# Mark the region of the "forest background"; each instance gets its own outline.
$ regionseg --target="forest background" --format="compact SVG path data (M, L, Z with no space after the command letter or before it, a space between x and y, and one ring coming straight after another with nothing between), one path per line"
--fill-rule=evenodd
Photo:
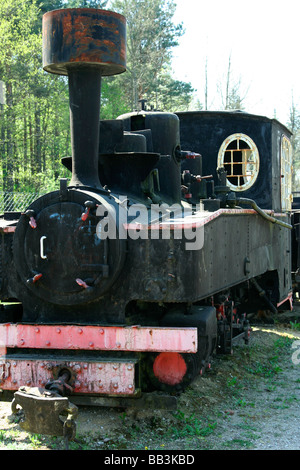
M127 72L114 77L105 77L102 81L101 108L101 119L113 119L124 113L139 109L141 99L147 99L147 108L170 112L207 109L207 101L200 103L196 98L191 83L174 79L172 75L172 54L184 32L183 24L174 24L174 14L176 10L176 3L172 0L1 0L0 9L0 189L3 193L21 192L37 193L56 189L60 177L71 177L61 164L61 158L71 154L70 137L68 83L66 78L44 72L42 66L42 17L45 12L56 9L78 7L105 8L121 13L127 18ZM243 109L245 97L241 95L240 81L234 80L231 71L231 59L230 54L222 86L222 109ZM292 140L294 151L294 168L298 170L300 158L300 115L292 102L289 121L285 123L294 134ZM203 90L207 88L207 77L203 78Z

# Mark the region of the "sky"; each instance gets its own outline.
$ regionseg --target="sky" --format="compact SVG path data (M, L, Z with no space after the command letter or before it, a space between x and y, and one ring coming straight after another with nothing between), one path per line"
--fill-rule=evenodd
M240 83L240 95L244 97L245 111L269 117L275 117L285 125L288 121L289 113L292 103L300 110L300 0L175 0L177 7L173 20L176 24L182 22L186 32L179 40L179 46L174 48L172 65L174 78L189 82L198 91L194 94L204 106L205 74L205 64L207 59L208 81L208 109L214 110L221 109L221 95L218 90L226 81L229 60L231 56L232 81Z

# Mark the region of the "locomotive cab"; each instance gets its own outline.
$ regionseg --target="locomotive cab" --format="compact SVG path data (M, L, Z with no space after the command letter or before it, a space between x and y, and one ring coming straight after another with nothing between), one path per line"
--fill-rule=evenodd
M193 145L193 150L203 155L203 174L213 174L214 183L218 184L217 172L219 168L224 168L226 172L226 183L230 190L236 193L236 196L255 200L256 204L263 209L287 213L291 211L292 197L292 161L291 132L277 120L240 111L201 111L197 112L176 113L180 120L181 144L185 149Z

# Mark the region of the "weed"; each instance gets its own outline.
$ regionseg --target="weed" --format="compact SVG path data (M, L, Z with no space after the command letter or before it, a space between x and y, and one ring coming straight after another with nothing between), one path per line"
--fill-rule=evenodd
M119 417L123 424L125 424L125 422L127 415L125 411L123 412L119 415Z
M293 321L290 321L290 325L292 330L300 331L298 330L300 330L300 323L296 321L292 322Z
M285 337L281 337L274 342L270 357L263 359L264 356L258 360L254 359L255 355L253 358L245 368L251 374L266 378L272 378L283 370L280 364L283 355L291 346L292 342L290 338Z
M234 448L251 448L253 445L252 441L245 440L241 439L232 439L232 440L224 442L223 446L225 447Z
M234 387L233 386L237 385L237 377L231 377L233 378L229 378L227 381L227 385L230 387Z
M183 412L179 411L174 414L177 419L177 426L171 428L172 435L177 438L180 438L190 436L195 436L204 437L214 432L216 427L217 423L204 423L198 418L193 414L187 417Z
M29 434L29 436L28 436L30 441L34 447L37 447L42 444L41 440L41 436L37 434Z
M251 402L249 402L241 398L237 400L236 405L240 407L246 407L250 406L251 407L255 407L255 404Z

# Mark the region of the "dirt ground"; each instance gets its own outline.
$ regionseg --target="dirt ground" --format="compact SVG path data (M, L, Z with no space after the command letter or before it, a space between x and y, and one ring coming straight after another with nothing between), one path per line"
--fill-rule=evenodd
M87 407L80 407L77 422L76 439L69 443L69 450L104 450L108 451L129 450L154 450L158 451L181 450L300 450L300 331L296 327L300 321L300 306L297 306L291 316L281 316L279 323L253 326L250 345L238 344L232 356L217 356L213 362L211 371L196 380L178 399L177 409L173 411L150 409L137 411L132 409ZM65 449L65 441L60 437L33 435L21 430L20 417L11 413L10 403L0 402L0 450L30 450L35 449L46 450Z

